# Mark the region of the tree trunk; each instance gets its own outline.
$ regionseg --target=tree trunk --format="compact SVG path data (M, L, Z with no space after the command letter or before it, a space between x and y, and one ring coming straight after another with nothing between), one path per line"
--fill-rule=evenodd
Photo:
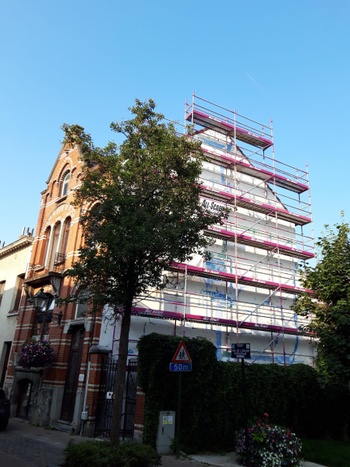
M113 411L111 433L111 437L110 439L113 444L119 444L122 413L125 384L126 371L128 351L129 333L131 320L132 298L126 302L122 319L120 335L118 360L117 367L117 379L114 392Z

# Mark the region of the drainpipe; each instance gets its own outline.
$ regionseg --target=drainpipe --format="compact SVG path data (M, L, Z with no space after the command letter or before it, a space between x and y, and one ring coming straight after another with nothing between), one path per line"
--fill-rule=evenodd
M84 430L88 417L88 411L86 408L87 396L88 390L88 386L90 373L90 369L91 365L90 359L88 356L88 362L86 374L86 378L84 390L83 410L81 413L80 435L81 437L83 434Z

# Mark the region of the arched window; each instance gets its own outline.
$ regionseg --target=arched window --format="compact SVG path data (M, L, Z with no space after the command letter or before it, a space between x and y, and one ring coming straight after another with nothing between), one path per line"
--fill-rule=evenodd
M51 269L55 262L56 258L56 253L58 252L59 240L61 228L61 222L57 222L54 227L53 231L52 242L51 247L50 254L49 269L50 267Z
M44 237L42 240L42 242L40 254L40 265L43 266L45 265L47 255L48 251L49 240L50 240L51 227L47 227L46 231L45 229Z
M63 233L61 251L62 255L65 255L67 251L67 247L69 235L70 228L71 222L71 218L69 217L65 220L63 228Z
M70 172L66 172L63 177L62 179L61 190L61 197L66 196L68 192L69 184L69 183L71 176Z

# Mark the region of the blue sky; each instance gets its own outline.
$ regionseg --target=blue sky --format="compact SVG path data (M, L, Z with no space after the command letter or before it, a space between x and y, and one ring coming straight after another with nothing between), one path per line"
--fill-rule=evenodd
M345 220L349 222L350 123L350 1L346 0L244 0L123 0L0 0L0 161L0 185L1 207L0 242L10 243L18 238L24 227L35 228L39 211L41 195L60 148L63 123L79 123L91 134L97 145L103 145L116 136L109 130L110 122L129 117L128 109L137 97L142 100L153 98L158 105L158 110L168 118L182 121L185 101L190 101L193 93L262 123L273 122L276 159L304 169L307 163L310 177L315 237L321 235L324 224L333 225L341 220L340 212L345 210Z

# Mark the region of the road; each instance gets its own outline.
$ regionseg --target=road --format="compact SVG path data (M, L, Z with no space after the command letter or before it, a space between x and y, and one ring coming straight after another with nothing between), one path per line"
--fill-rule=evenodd
M49 430L38 427L34 427L24 420L14 418L9 421L7 429L0 432L0 467L56 467L63 463L64 456L63 451L70 439L82 439L78 436L72 436L67 433L63 433L56 430Z

